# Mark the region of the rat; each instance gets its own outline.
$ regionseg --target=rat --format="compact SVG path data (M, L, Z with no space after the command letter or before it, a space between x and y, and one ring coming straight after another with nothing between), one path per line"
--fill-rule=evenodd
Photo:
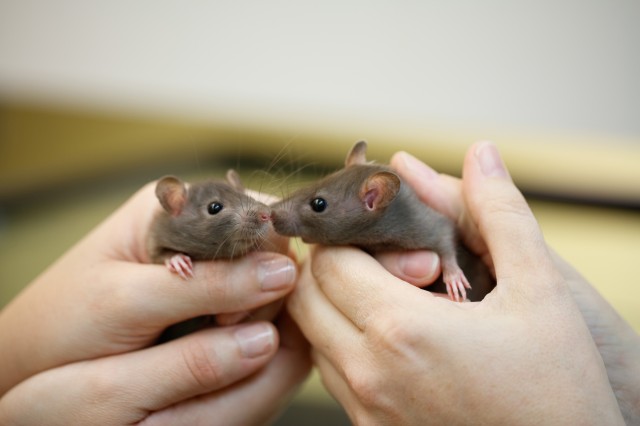
M153 217L147 242L147 251L153 263L164 263L169 271L177 274L185 280L193 277L193 261L237 258L262 247L271 229L269 207L245 194L245 189L237 173L233 170L229 170L226 175L226 180L209 180L189 185L175 176L165 176L156 183L156 195L163 208ZM216 324L215 315L204 315L169 326L161 335L155 343L162 343ZM236 316L231 322L239 321L242 317Z
M387 251L428 249L438 253L442 268L441 285L443 281L450 299L458 301L465 300L471 287L463 268L478 284L480 291L488 291L494 284L488 269L480 259L459 243L457 228L452 220L423 203L412 189L388 166L366 161L366 141L357 142L347 155L344 168L333 173L306 187L299 189L286 198L272 205L272 221L276 232L284 236L300 236L304 242L328 245L350 245L358 247L372 254ZM477 299L478 293L472 298Z
M185 280L193 276L193 260L231 259L242 256L251 251L259 249L264 242L270 227L270 207L246 195L238 174L233 170L228 170L225 181L209 180L188 185L175 176L166 176L160 179L156 186L156 195L163 209L153 218L146 248L153 263L164 263L170 271L178 274Z

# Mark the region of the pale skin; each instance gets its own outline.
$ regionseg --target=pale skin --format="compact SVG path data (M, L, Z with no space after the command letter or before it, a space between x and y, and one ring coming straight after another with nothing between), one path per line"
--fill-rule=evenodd
M278 302L294 288L297 275L296 263L287 254L288 240L274 235L269 238L280 252L253 253L234 261L193 262L193 275L187 282L162 265L150 264L144 248L145 236L153 215L160 207L154 193L154 185L150 183L44 272L0 312L0 365L4 366L0 379L0 424L24 425L43 424L53 425L88 424L114 425L129 424L162 425L209 423L212 418L229 425L265 424L280 412L310 370L308 345L288 315L278 315ZM167 326L196 316L216 313L222 322L232 325L204 330L164 344L153 346L153 342ZM238 313L250 312L248 321L237 325Z
M341 247L314 247L302 268L298 284L288 299L288 310L312 346L312 356L326 387L344 407L354 424L508 424L579 424L608 425L640 423L640 337L582 276L548 247L526 201L514 185L493 143L474 144L466 154L462 180L439 174L404 152L393 156L391 166L417 191L421 199L458 222L467 245L494 268L498 286L481 302L456 303L416 287L430 282L440 269L432 253L414 252L408 258L391 255L378 261L357 249Z

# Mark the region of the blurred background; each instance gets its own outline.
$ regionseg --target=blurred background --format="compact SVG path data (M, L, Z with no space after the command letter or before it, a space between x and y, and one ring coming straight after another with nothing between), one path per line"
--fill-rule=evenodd
M239 168L248 187L285 192L295 169L307 178L338 168L355 140L369 141L369 158L385 163L394 151L407 150L440 171L459 176L465 149L476 139L493 139L498 145L518 186L525 192L550 244L580 269L635 328L640 331L640 288L635 267L640 255L640 3L634 0L486 1L406 1L242 2L160 1L0 0L0 307L7 303L33 278L144 183L170 172L191 179L203 176L222 176L228 167ZM349 424L314 374L279 424L314 423Z

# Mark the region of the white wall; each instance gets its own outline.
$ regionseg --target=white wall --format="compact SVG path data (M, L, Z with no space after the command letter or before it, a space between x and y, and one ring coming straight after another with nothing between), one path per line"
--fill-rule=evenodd
M25 0L0 0L0 98L24 97L147 111L197 115L201 118L224 115L280 121L311 120L316 115L459 126L480 126L618 135L640 141L640 0L448 1L281 1Z

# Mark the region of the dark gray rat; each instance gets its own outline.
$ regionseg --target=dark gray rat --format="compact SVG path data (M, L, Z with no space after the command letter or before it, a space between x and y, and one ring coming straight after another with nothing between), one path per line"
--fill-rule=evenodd
M328 245L353 245L371 253L388 251L426 249L432 250L439 255L443 272L441 278L451 299L457 301L466 299L466 289L471 289L467 276L471 277L479 289L470 293L470 300L480 300L495 284L485 264L458 242L456 226L450 219L421 202L413 190L389 166L366 162L366 142L360 140L347 155L344 168L323 178L307 187L299 189L284 199L272 205L272 222L277 233L286 236L300 236L304 242Z
M159 180L156 187L156 195L163 208L153 219L147 242L147 249L152 262L157 263L165 263L169 269L186 279L192 275L192 260L230 259L243 256L249 252L258 249L264 242L270 227L270 207L246 195L238 174L233 170L228 170L225 180L211 180L188 185L177 177L167 176Z

